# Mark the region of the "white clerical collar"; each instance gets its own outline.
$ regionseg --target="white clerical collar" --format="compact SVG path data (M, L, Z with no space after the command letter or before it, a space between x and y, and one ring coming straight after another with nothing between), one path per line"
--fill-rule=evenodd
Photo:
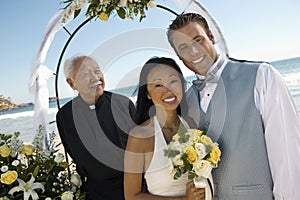
M95 109L95 105L89 105L89 107L92 111L93 110Z

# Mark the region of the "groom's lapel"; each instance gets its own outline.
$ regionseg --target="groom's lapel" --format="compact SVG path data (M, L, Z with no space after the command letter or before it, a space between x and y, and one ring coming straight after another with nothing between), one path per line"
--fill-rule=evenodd
M188 106L188 113L189 117L191 117L200 129L199 125L200 121L200 115L199 98L198 91L195 86L191 86L186 93Z
M220 78L216 89L210 103L207 113L211 113L210 114L206 116L206 120L210 122L209 124L208 131L208 136L214 141L218 141L224 127L226 114L227 108L227 99L224 84L222 78Z

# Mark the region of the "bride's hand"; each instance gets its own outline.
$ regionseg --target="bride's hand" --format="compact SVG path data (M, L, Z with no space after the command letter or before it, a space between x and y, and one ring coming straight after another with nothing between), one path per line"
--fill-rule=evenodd
M192 180L191 182L189 182L186 186L186 200L205 200L205 188L196 188Z

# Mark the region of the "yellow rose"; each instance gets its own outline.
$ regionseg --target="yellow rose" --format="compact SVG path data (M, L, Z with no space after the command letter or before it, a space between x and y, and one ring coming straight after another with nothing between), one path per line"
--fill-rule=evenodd
M205 145L211 145L213 143L211 139L212 138L207 137L209 136L203 135L200 137L200 142L204 144Z
M26 145L24 145L23 144L22 149L21 153L30 156L28 155L32 155L34 151L34 147L32 145L28 144Z
M101 12L98 17L100 20L104 21L108 21L108 14L104 12Z
M217 164L220 159L221 153L221 152L218 146L214 146L211 151L209 155L209 158L207 159L208 161L213 163L216 164Z
M0 155L5 158L6 157L8 157L9 156L11 152L11 148L9 147L5 144L1 146L0 147Z
M18 176L18 173L15 171L7 171L6 173L2 174L1 175L1 183L5 184L10 185L14 182L15 182Z
M187 154L189 162L192 164L196 163L197 161L197 156L198 158L196 150L195 151L194 147L190 146L185 150L186 155Z

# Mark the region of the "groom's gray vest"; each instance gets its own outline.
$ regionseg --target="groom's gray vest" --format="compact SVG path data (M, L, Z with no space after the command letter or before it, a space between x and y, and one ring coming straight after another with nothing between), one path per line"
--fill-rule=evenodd
M187 94L189 109L189 115L194 119L196 123L199 122L199 128L203 130L208 130L208 134L213 140L218 142L222 153L218 168L213 169L213 175L215 186L215 194L214 199L235 200L269 200L273 199L272 189L273 183L269 166L264 135L264 129L262 119L255 105L254 98L254 89L256 78L256 74L260 63L245 62L229 60L223 71L215 92L212 98L206 114L199 108L199 94L197 90L194 86L189 89Z

